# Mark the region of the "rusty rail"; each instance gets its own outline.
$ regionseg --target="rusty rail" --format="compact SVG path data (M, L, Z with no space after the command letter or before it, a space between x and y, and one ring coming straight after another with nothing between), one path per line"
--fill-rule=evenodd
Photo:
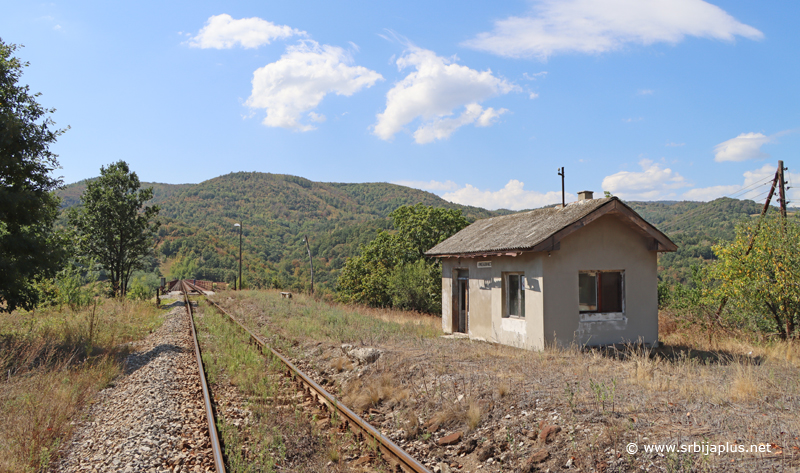
M189 292L193 290L201 295L205 295L205 292L187 281L180 281L180 288L184 295L184 299L189 317L192 336L194 343L195 353L198 366L208 424L209 434L215 466L217 473L226 473L223 455L218 433L215 424L215 418L209 389L207 383L205 374L196 330L193 318L193 311L191 303L189 299Z
M299 369L290 361L282 355L267 345L265 341L251 331L214 301L206 298L214 307L243 329L258 346L263 355L265 347L275 357L282 361L288 369L286 374L305 386L302 389L324 407L322 408L328 411L332 409L340 413L345 428L349 427L362 442L365 438L370 438L375 442L382 453L387 456L386 460L393 464L393 469L398 473L430 473L429 470L383 434L344 405L339 403L335 398Z

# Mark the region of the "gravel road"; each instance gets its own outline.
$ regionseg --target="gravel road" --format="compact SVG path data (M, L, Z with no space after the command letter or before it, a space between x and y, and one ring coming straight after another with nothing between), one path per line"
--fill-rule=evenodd
M95 471L150 472L191 472L214 471L213 460L188 319L185 309L181 304L165 315L166 320L158 330L134 345L135 352L128 356L125 362L125 374L117 380L115 385L101 391L67 443L61 461L55 470L61 472Z

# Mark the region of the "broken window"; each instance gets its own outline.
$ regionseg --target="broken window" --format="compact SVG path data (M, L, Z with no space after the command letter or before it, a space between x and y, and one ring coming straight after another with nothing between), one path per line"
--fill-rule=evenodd
M616 313L620 313L624 312L623 271L581 271L579 274L579 312Z
M505 306L504 317L525 317L525 278L524 273L506 273L504 277Z

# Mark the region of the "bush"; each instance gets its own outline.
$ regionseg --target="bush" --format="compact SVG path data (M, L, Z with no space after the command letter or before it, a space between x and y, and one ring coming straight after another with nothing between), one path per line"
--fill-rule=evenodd
M391 296L392 304L394 308L430 313L441 313L441 266L437 263L432 263L421 259L414 262L400 265L391 272L388 279L388 291Z
M153 273L141 273L134 275L126 294L129 299L136 300L146 300L155 295L156 288L160 286L160 281L157 275Z

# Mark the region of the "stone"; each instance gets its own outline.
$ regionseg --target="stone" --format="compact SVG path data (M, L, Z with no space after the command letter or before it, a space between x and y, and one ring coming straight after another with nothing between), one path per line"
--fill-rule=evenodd
M492 443L481 448L478 452L477 457L478 461L483 462L493 457L496 453L496 447Z
M454 432L444 437L440 438L437 442L439 446L444 446L453 445L459 443L462 437L462 432Z
M369 364L373 363L379 359L382 354L382 350L377 349L368 347L364 347L362 348L355 348L346 353L348 356L356 361L360 364Z
M562 430L560 426L554 425L548 425L542 429L539 435L539 442L543 444L553 440L558 432L559 433Z
M467 441L460 446L457 453L460 456L466 455L472 453L477 447L477 439L473 438Z

